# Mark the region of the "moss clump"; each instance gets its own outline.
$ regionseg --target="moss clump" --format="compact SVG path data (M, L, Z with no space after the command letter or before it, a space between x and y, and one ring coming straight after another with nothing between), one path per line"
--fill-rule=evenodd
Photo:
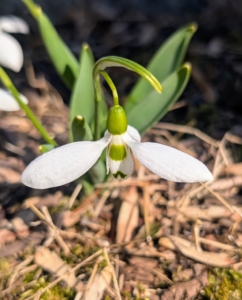
M209 274L209 283L207 287L205 289L205 299L222 300L238 300L242 299L242 273L237 272L231 269L220 269L216 268L216 269L211 270Z
M41 296L40 299L45 300L73 300L75 297L75 291L72 289L68 287L64 287L60 284L58 284L51 288L46 290ZM41 276L32 287L32 288L27 290L20 295L20 299L25 299L25 298L30 296L35 295L46 287L49 283L46 277L45 276ZM27 275L24 281L25 282L31 278L34 274L34 273L29 276L30 275Z

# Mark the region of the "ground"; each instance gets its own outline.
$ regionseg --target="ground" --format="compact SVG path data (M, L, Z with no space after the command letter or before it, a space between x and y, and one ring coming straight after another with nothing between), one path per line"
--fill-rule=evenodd
M78 183L72 183L63 187L40 191L30 189L20 184L20 176L26 165L39 155L40 136L21 111L12 113L0 112L0 291L0 299L121 299L197 299L241 299L241 255L242 237L241 216L242 156L241 115L241 79L241 8L226 0L219 4L215 1L211 4L203 3L197 11L172 14L152 15L152 11L131 11L120 9L107 17L103 10L86 7L79 11L71 9L65 13L65 19L55 21L59 32L77 57L82 42L87 41L92 48L96 59L106 55L120 55L146 65L149 59L162 42L177 28L194 20L200 26L192 41L186 59L193 64L192 78L180 100L165 117L142 138L146 140L171 145L203 161L213 173L215 180L208 184L179 184L166 181L151 173L136 161L134 176L125 181L110 180L104 184L97 184L93 192L87 195ZM19 74L8 72L19 90L28 97L30 106L51 134L62 144L68 143L68 103L70 94L58 77L49 60L32 19L25 13L32 27L31 35L26 38L19 37L25 52L26 65ZM112 69L109 74L117 85L122 101L137 79L135 75L121 69Z

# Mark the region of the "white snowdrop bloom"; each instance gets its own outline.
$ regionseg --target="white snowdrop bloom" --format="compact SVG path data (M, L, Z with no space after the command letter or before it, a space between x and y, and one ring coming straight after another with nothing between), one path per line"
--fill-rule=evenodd
M107 172L111 171L112 176L119 179L127 179L132 173L134 168L133 155L146 167L159 176L168 180L179 182L203 182L212 180L213 176L204 164L191 156L173 148L159 144L150 142L144 143L140 142L140 136L137 130L131 126L127 126L126 116L121 106L115 106L110 109L107 122L107 130L103 138L97 141L90 141L76 142L65 145L55 149L42 155L29 164L23 173L21 179L22 182L29 187L43 189L62 185L70 182L78 178L88 171L93 166L100 156L103 150L107 147L106 156Z
M15 99L10 92L3 89L0 89L0 110L7 111L16 111L20 109L20 107L16 100ZM28 104L28 100L25 96L21 95L20 96L20 97L23 102L23 103Z
M29 34L29 28L26 22L20 18L13 16L5 16L0 18L0 65L8 68L16 72L20 70L23 65L23 52L21 47L18 41L13 37L6 32L13 33L18 33Z

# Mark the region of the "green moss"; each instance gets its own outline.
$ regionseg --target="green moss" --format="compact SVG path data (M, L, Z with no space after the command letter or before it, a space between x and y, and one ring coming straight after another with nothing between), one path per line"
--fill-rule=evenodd
M34 271L28 273L24 279L24 283L28 283L34 280L34 277L37 271L38 270L40 269L38 269Z
M234 271L235 270L229 269L219 269L217 268L210 271L208 281L209 279L209 283L208 285L205 289L205 299L224 300L238 300L242 299L242 273Z
M122 294L123 298L126 300L132 300L132 296L130 291L126 290L123 290L121 294Z
M46 292L41 295L40 299L47 300L73 300L75 297L75 291L72 289L68 287L64 287L62 284L58 284L51 288L46 290ZM19 298L20 300L25 299L25 298L36 294L47 286L48 286L50 282L49 281L45 276L41 276L37 281L35 285L21 294ZM26 276L25 281L25 282L33 276L33 274Z

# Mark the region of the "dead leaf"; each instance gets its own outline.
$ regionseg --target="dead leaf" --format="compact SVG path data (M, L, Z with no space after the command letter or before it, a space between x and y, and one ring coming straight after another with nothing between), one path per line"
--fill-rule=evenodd
M189 241L179 237L173 236L169 236L169 238L177 249L185 256L195 260L211 266L218 267L226 267L232 265L234 262L230 256L226 253L219 253L203 251L201 252L196 249L195 245L190 242Z
M197 299L197 297L203 286L207 285L207 271L202 272L200 275L193 279L185 282L180 282L173 285L167 290L164 293L161 298L161 300L188 300Z
M58 276L59 277L63 275L63 280L69 285L67 286L74 287L76 284L77 280L74 271L72 271L71 267L67 264L54 252L45 247L38 247L35 253L34 257L35 263L45 270L52 274L54 274Z
M130 241L135 228L137 228L138 224L139 213L138 208L138 197L137 188L133 186L129 188L128 188L126 193L125 196L126 196L122 203L119 213L117 224L117 230L116 241L117 243L126 242Z
M103 294L105 290L110 284L112 277L112 271L110 266L107 266L99 273L95 275L94 279L85 297L85 300L93 299L94 300L100 300L103 298ZM75 299L82 299L83 292L79 292L76 297Z

